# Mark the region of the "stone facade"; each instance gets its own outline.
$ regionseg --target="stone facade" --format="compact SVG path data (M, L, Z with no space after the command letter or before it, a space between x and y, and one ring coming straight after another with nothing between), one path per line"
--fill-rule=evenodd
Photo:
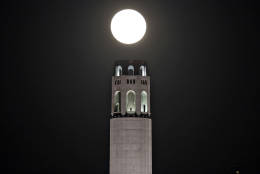
M152 128L152 120L148 118L134 118L124 117L122 118L115 118L110 120L110 174L152 174L152 134L151 136Z
M152 174L152 125L150 103L150 78L148 74L147 64L143 61L117 61L115 64L115 73L112 79L112 95L111 106L110 129L110 174Z
M121 92L121 113L122 115L126 115L126 94L128 90L132 90L136 92L136 114L139 115L141 114L141 100L140 102L141 97L141 93L142 91L146 91L147 92L148 104L148 110L147 114L151 115L150 114L150 78L149 76L133 75L135 76L124 75L120 76L113 76L112 79L112 103L111 107L112 115L114 114L114 105L113 107L114 99L115 99L114 96L117 90ZM133 84L128 83L127 85L127 79L128 81L132 80L132 83L134 79L135 80L135 84L131 83ZM118 79L121 83L120 84L116 84L115 81L117 81ZM145 83L140 83L142 82L147 82Z

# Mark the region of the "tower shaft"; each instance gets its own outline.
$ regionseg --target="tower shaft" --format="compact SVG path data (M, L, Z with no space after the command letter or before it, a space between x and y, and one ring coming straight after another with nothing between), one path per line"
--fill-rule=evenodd
M111 119L110 124L110 174L152 174L152 141L151 128L152 124L151 119L147 118L140 118L136 117L131 118L123 117L121 118Z

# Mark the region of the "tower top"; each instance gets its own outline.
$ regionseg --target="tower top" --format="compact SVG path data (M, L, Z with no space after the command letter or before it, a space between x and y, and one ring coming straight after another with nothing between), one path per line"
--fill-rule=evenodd
M112 77L112 99L111 114L112 118L121 117L142 117L151 118L150 105L150 77L147 72L147 65L145 61L141 60L120 60L115 62L114 69L114 74Z
M148 75L149 73L147 66L147 63L143 60L119 60L115 61L114 65L115 69L120 69L122 70L122 74L120 75L142 75L142 71L143 73L145 70L145 75ZM133 73L135 74L129 74L129 69L133 69Z

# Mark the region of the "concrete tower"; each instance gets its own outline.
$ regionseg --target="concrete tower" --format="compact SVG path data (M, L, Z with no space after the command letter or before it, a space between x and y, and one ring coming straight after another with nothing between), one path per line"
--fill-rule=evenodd
M114 76L112 76L112 100L110 124L110 174L152 174L152 124L150 108L150 78L148 74L147 64L143 61L136 60L132 61L115 61Z

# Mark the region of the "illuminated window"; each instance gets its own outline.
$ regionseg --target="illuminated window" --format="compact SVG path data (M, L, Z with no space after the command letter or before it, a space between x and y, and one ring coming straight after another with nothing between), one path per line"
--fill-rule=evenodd
M134 75L134 66L133 65L129 65L128 68L128 75Z
M141 112L147 112L148 109L147 104L147 92L146 91L142 91L141 94Z
M121 95L120 91L116 91L114 97L114 112L121 112Z
M126 93L126 112L130 114L134 114L136 110L136 95L134 91L130 90Z
M115 76L121 76L122 74L122 68L119 64L117 67L116 65L115 72Z
M142 65L141 67L140 65L140 73L142 76L146 76L146 67Z

